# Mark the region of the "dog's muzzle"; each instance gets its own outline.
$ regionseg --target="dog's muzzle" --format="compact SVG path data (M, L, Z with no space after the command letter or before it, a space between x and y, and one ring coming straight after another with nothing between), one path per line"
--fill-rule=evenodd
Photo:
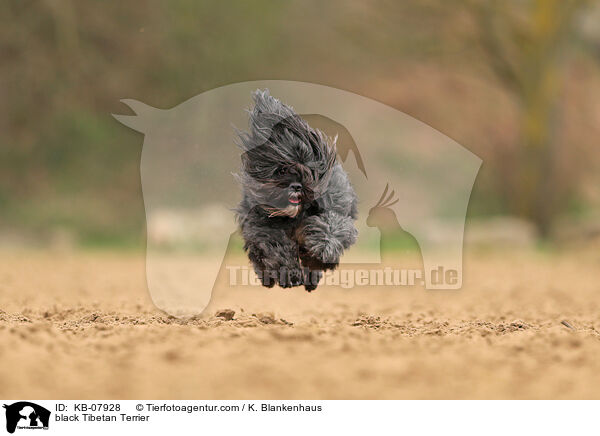
M299 192L293 192L289 194L288 200L290 204L297 205L301 203L301 193Z
M300 204L301 200L302 183L294 182L289 185L289 187L290 193L288 199L289 203L295 205Z

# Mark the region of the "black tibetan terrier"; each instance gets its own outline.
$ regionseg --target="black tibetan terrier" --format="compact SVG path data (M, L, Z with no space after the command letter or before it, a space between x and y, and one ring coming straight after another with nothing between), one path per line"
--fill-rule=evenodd
M289 107L270 95L268 91L257 90L253 95L255 105L249 116L250 133L239 133L241 147L243 151L241 171L237 176L243 188L243 198L237 209L237 217L245 243L244 247L263 285L269 287L277 283L283 288L304 285L307 291L315 290L322 275L322 271L337 268L342 252L356 242L358 233L354 225L357 214L357 198L345 172L337 160L335 139L331 140L320 131L311 127Z

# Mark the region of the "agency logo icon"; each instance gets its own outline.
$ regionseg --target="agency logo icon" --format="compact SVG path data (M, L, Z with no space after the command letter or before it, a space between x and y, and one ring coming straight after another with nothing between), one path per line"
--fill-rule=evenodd
M6 429L8 433L14 433L16 429L42 429L47 430L49 425L50 416L51 412L47 409L34 403L25 401L21 401L8 405L4 405L6 417Z

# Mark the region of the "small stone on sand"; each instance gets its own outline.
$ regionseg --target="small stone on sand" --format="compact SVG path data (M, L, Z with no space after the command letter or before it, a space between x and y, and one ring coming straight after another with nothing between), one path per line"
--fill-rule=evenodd
M228 321L233 319L235 314L235 311L230 309L223 309L225 310L220 310L215 313L215 316L223 319Z

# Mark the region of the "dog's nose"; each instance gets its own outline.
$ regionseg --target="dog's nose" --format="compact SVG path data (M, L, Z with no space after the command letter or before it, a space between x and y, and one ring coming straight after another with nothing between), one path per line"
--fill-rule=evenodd
M289 184L289 188L294 191L298 192L302 190L302 186L300 183L296 182Z

